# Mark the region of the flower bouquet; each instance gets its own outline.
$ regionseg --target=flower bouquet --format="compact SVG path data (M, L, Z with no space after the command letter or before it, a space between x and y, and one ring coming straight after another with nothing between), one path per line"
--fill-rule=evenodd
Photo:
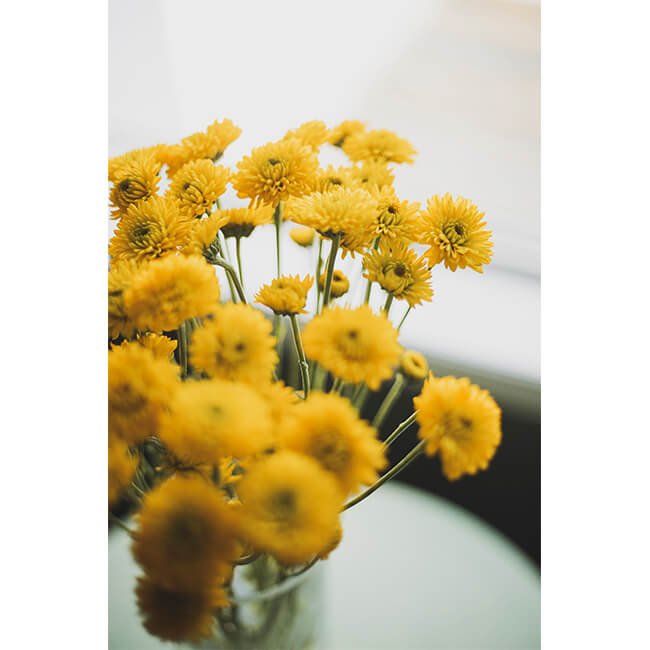
M399 199L393 186L395 165L414 162L414 146L388 130L368 130L362 122L347 121L330 130L320 121L305 123L279 140L254 149L231 169L217 163L241 130L226 119L177 143L136 150L109 160L111 215L118 221L109 245L108 299L109 357L109 518L132 536L132 553L142 572L134 591L145 629L161 639L218 648L281 648L310 646L318 613L308 579L342 540L341 513L361 502L420 455L439 456L443 473L451 480L486 469L501 439L501 411L489 394L465 378L433 377L422 354L401 348L399 330L410 311L432 299L432 269L440 264L452 271L469 268L479 272L491 260L491 236L476 205L463 198L432 196L423 210L418 203ZM269 282L248 293L244 283L241 242L263 228L275 229L276 269L269 269ZM291 241L311 254L314 276L283 274L280 241L289 221ZM382 441L378 432L406 386L419 383L411 414ZM389 468L387 448L402 435L413 435L413 449ZM392 382L380 406L365 419L361 416L369 395L386 382ZM348 157L346 165L322 167L318 157L326 147ZM373 290L381 292L380 308L371 308ZM136 511L132 522L116 514ZM400 302L404 313L390 320ZM339 266L348 255L348 274Z

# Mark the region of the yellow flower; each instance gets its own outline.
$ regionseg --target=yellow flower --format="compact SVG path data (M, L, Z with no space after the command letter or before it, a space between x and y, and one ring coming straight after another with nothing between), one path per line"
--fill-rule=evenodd
M423 380L426 376L428 372L428 364L426 359L423 355L416 351L406 349L400 358L400 371L406 376L412 379L419 380Z
M236 511L226 503L223 493L200 475L183 476L176 475L145 495L141 508L136 517L137 527L133 534L132 555L153 582L167 589L194 592L220 584L231 571L231 563L238 558L240 547L236 539L237 531Z
M309 247L313 244L316 233L314 229L304 226L298 226L291 229L289 233L292 240L299 245L303 247Z
M326 237L332 237L349 233L366 232L375 215L376 203L372 196L364 190L343 188L337 191L327 193L315 192L305 197L294 199L287 204L286 211L286 218L303 225L312 227Z
M271 309L278 315L286 315L306 313L305 306L308 292L314 282L314 278L308 275L301 279L298 275L294 276L285 275L275 279L269 284L263 285L256 296L255 301L262 304Z
M136 345L149 349L157 358L169 360L173 360L173 356L177 346L177 341L171 339L164 335L148 332L139 336L134 341L123 341L119 347L126 347Z
M424 257L418 257L414 250L399 241L390 245L381 243L379 250L371 250L364 256L363 265L365 270L364 277L373 282L378 282L384 290L399 300L405 300L411 308L425 301L431 301L433 293L431 286L431 275Z
M248 237L256 227L274 222L273 221L273 209L271 206L262 205L240 208L233 208L218 210L215 213L218 217L224 219L224 224L221 229L224 237Z
M108 496L109 506L114 504L130 485L138 465L138 457L130 454L128 446L123 440L112 435L109 435L108 452Z
M469 200L459 197L455 200L448 193L441 197L436 195L429 199L426 210L421 213L418 241L430 247L425 253L432 267L443 261L445 266L453 271L469 267L480 273L483 271L482 265L491 262L493 244L491 240L491 231L487 230L483 220L484 214Z
M109 181L114 182L117 178L121 176L121 171L129 168L129 166L135 163L136 167L140 166L141 169L153 169L158 174L163 162L161 156L164 149L164 145L155 145L155 146L137 149L109 159L108 166L108 175Z
M135 591L139 610L146 630L152 635L164 641L197 643L212 636L214 631L214 610L228 605L228 600L222 588L213 586L197 590L181 592L164 589L145 577L139 577Z
M253 384L270 381L275 367L278 361L278 356L275 349L276 339L271 335L272 325L261 312L245 304L224 303L217 308L212 321L205 322L203 326L193 332L190 344L190 362L192 367L205 372L208 376Z
M127 314L139 330L166 331L178 328L184 321L194 317L201 317L214 312L219 300L219 284L214 269L204 260L197 256L168 256L150 263L135 277L124 295L124 303Z
M206 132L198 132L184 138L179 145L168 146L165 152L165 161L168 166L168 174L172 178L180 168L190 161L202 159L218 160L229 145L238 138L242 131L230 119L225 119L221 122L216 121L207 127Z
M286 450L282 450L253 464L238 484L237 492L241 502L241 527L245 537L255 550L272 554L281 564L292 565L309 562L334 539L339 529L339 512L342 506L342 495L335 479L310 457Z
M271 446L272 424L270 420L270 410L263 398L251 387L245 384L217 379L190 381L183 383L175 393L169 405L169 409L162 419L160 430L160 437L174 455L184 463L195 464L207 463L216 464L226 456L241 458L261 452Z
M340 298L348 292L350 285L349 280L341 270L334 270L332 275L331 290L331 298ZM326 273L322 273L319 278L319 287L322 292L324 290L326 279Z
M437 378L430 374L423 387L421 394L413 399L417 419L420 429L418 434L421 439L427 441L425 450L428 456L440 452L443 471L449 480L454 480L465 474L474 474L479 470L486 469L501 440L501 410L488 392L473 384L466 378L445 377Z
M308 323L303 333L303 343L306 355L316 361L338 378L351 383L365 382L371 390L377 390L382 381L391 377L400 355L401 349L397 341L397 332L385 315L375 315L369 306L364 305L358 308L340 307L329 308Z
M112 176L113 184L110 193L110 200L113 208L112 213L112 218L119 218L124 214L129 206L142 200L156 195L160 179L159 175L160 163L153 154L143 154L141 155L133 156L126 162L114 166L112 170L109 165L109 172Z
M200 159L186 163L174 176L166 195L178 201L181 212L189 217L194 217L211 211L214 203L226 190L230 175L230 171L222 166L214 165L212 161L207 159Z
M182 215L176 202L159 196L154 196L146 200L130 205L124 217L120 221L109 244L109 253L114 260L134 259L139 261L161 257L177 251L186 244L191 228L190 220Z
M277 381L270 383L259 383L254 387L267 403L271 411L271 419L273 426L273 436L275 440L279 433L283 428L284 420L292 411L295 406L301 401L294 389L289 386L285 385L283 381Z
M349 169L344 167L334 168L331 164L324 170L318 170L317 174L314 179L312 191L324 193L331 192L338 189L345 188L353 188L354 182L349 175Z
M220 211L215 211L209 217L193 220L188 242L182 252L187 255L196 255L210 257L210 251L217 237L219 231L227 221L227 217L221 214Z
M348 174L351 180L356 183L361 187L368 190L375 189L379 189L392 186L394 181L394 175L385 162L377 161L366 161L359 165L355 165L348 169Z
M276 207L280 201L285 201L292 196L299 196L309 191L318 166L318 159L311 149L294 138L284 141L274 142L254 149L249 156L245 156L237 165L238 171L233 178L233 186L240 198L250 198L256 203L263 203Z
M119 436L131 445L140 443L147 437L157 433L161 415L167 403L179 386L178 367L167 360L156 358L152 351L138 345L117 346L108 352L108 403L109 431L113 434Z
M283 139L286 140L294 138L298 140L303 144L309 147L314 151L318 151L320 147L328 138L328 129L324 122L317 120L302 123L298 128L287 132Z
M117 263L112 263L108 273L108 334L110 340L121 336L129 338L135 334L136 329L127 314L124 304L124 293L131 283L141 268L135 260L130 259Z
M331 144L338 147L342 147L348 137L353 134L365 131L366 127L363 122L356 120L345 120L331 130L328 136L327 141Z
M324 469L336 476L345 496L349 495L357 491L361 485L370 485L379 478L377 472L387 465L384 445L377 439L376 430L360 418L348 399L335 394L325 394L316 392L294 409L291 417L287 419L279 443L283 447L313 457Z
M411 143L388 130L373 130L352 134L346 139L343 145L343 150L352 161L372 161L400 163L413 163L414 156L417 152Z
M418 202L400 201L392 187L386 187L372 192L377 201L377 210L371 228L373 238L379 237L381 240L385 239L390 241L399 240L413 241L417 233L418 215L421 206Z

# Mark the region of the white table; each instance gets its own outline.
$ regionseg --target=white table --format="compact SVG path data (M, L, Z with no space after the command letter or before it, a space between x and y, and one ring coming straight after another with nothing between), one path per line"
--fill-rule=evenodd
M326 623L320 650L452 650L527 650L540 647L540 588L538 570L520 551L496 531L465 511L443 500L411 487L392 482L344 514L344 540L328 561L326 575ZM147 635L137 617L132 590L137 569L128 551L128 537L118 529L109 536L109 630L112 650L152 650L172 647Z

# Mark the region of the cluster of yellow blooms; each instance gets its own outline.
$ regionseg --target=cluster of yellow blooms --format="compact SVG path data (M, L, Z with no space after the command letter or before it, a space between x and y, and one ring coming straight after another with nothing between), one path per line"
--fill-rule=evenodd
M109 245L108 299L109 373L109 507L131 499L138 507L132 534L134 556L143 571L135 591L146 629L164 640L197 640L211 635L216 611L229 607L234 568L259 556L271 556L288 576L328 556L342 538L340 515L420 455L439 456L444 474L451 480L487 467L501 439L501 411L489 394L466 379L433 376L421 354L403 350L388 314L393 300L404 301L410 309L432 300L431 274L434 265L479 271L491 261L492 243L481 212L468 199L434 195L425 206L399 198L393 186L395 165L414 162L415 148L388 130L369 130L362 122L346 121L330 130L320 120L302 124L279 140L254 149L232 169L215 163L241 131L228 119L175 143L136 150L109 160L111 217L119 220ZM264 225L277 228L277 276L257 291L254 301L273 311L273 321L246 301L239 251L240 240ZM280 274L279 232L286 220L295 223L290 236L302 248L318 244L314 277ZM382 442L378 430L406 384L417 387L413 414ZM362 256L357 281L367 284L364 303L357 307L343 302L352 282L336 265L338 253ZM301 385L296 389L278 378L283 334L291 330ZM388 446L412 424L419 425L419 441L407 456L388 470ZM361 417L367 394L393 378L393 384L371 423ZM348 166L321 168L318 156L322 147L338 147L351 160ZM373 283L387 296L383 309L376 313L368 302ZM311 289L318 293L313 317L301 327L297 315L304 314ZM245 203L222 210L220 200L230 186ZM227 240L235 240L239 270L232 264ZM215 269L224 274L230 290L226 301Z

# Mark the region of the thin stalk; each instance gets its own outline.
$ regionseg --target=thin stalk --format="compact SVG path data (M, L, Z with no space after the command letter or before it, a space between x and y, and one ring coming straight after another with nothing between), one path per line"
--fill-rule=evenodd
M186 378L188 373L188 347L187 322L182 322L177 331L179 356L179 364L181 368L181 374L182 378Z
M301 377L304 397L305 400L309 396L310 388L310 376L309 365L307 361L302 343L299 325L295 313L289 316L291 324L294 342L296 349Z
M326 276L323 294L323 308L327 307L330 301L332 280L336 257L340 243L341 235L337 234L332 240L332 243L328 259L326 270Z
M222 257L228 261L230 257L228 248L226 240L220 230L218 233L218 238L216 241L217 244ZM237 298L235 286L229 273L226 273L226 278L230 289L231 301L236 304Z
M274 213L274 219L276 239L276 277L279 278L281 274L281 261L280 238L282 219L282 203L280 202L276 207Z
M330 392L332 393L336 393L340 394L341 390L343 387L345 383L341 378L337 377L336 377L333 382Z
M260 557L260 553L251 553L247 555L241 557L234 563L239 566L250 564L256 560Z
M320 305L320 297L321 293L320 284L320 278L322 266L322 254L323 238L319 236L318 255L316 267L316 277L317 299L315 313L319 313Z
M235 270L225 259L221 258L216 258L214 261L215 264L223 268L228 276L233 282L240 299L242 303L246 304L246 300L244 292L242 287L237 276L237 272Z
M398 425L394 431L389 435L383 443L385 447L389 447L394 441L416 421L416 411L411 416Z
M244 289L244 283L242 267L241 250L240 246L241 242L241 237L236 237L236 255L239 274L239 278L241 285L243 291Z
M327 375L327 371L319 364L315 364L314 378L313 385L314 390L322 390Z
M405 320L412 308L413 307L409 306L401 320L397 328L398 333L399 332Z
M124 530L130 535L132 535L132 532L130 528L120 519L119 518L109 511L108 515L111 521L120 527Z
M372 287L373 282L370 280L368 280L364 300L364 304L368 304L370 298ZM378 236L374 241L374 242L373 246L376 251L379 247L380 238Z
M342 512L359 503L369 496L390 479L395 477L402 471L414 460L423 453L427 440L422 440L405 456L392 468L382 476L370 487L343 507Z
M383 311L388 318L389 311L393 301L394 297L392 293L388 293L383 309Z
M403 374L398 372L392 385L381 404L372 422L372 426L379 430L388 414L396 401L401 395L406 384Z
M361 414L368 396L369 392L368 386L364 383L361 390L357 396L356 394L353 403L359 414Z

